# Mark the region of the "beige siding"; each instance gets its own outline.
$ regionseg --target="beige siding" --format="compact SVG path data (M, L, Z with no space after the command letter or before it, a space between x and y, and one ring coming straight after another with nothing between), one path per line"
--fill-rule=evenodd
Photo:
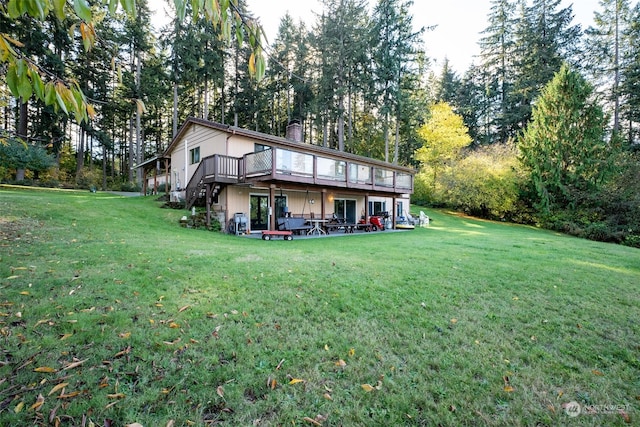
M231 136L229 139L227 155L234 157L241 157L248 153L253 153L255 149L255 142L251 139L244 137L235 136Z
M216 154L224 153L224 148L227 135L221 132L195 125L194 124L182 137L176 144L174 149L171 154L171 161L173 173L173 179L176 180L176 172L181 188L185 187L199 164L190 164L189 154L190 150L200 147L200 159ZM186 175L185 177L185 157L186 159Z

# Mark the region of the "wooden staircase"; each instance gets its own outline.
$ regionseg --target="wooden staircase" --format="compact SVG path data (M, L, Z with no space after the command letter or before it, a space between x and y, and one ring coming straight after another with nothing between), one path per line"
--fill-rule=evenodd
M212 200L216 201L220 193L227 185L240 182L240 164L243 159L220 155L214 155L202 159L192 177L187 185L185 194L186 208L190 209L199 201L206 197L207 185L211 186Z

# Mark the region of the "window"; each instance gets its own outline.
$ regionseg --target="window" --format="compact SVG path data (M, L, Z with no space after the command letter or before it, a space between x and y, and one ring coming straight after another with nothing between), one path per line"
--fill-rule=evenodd
M386 202L376 201L369 201L369 215L382 215L386 213Z
M256 153L271 149L271 147L270 146L257 143L254 143L254 152Z
M190 164L200 163L200 147L196 147L196 148L191 149L189 153L190 153Z

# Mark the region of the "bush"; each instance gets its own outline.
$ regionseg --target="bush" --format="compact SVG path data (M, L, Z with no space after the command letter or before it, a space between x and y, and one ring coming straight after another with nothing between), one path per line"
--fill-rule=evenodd
M450 168L444 171L439 179L440 183L444 190L443 195L445 203L455 209L460 210L472 215L493 219L511 219L519 215L519 211L522 207L520 201L520 187L523 180L514 148L503 145L493 145L472 151Z
M88 190L93 188L97 188L101 187L102 177L102 171L97 169L93 169L83 168L76 176L76 184L77 188L86 189Z
M136 183L132 182L125 182L120 185L120 190L118 191L127 192L139 192L141 191L141 187Z

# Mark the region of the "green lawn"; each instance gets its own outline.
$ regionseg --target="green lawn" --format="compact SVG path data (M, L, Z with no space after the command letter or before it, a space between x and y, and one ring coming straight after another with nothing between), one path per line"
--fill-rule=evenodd
M639 425L640 415L640 250L578 239L527 227L477 220L429 210L431 227L398 233L383 232L325 238L264 241L178 227L178 219L186 212L162 209L154 197L125 198L103 193L0 189L0 425L122 426L136 422L146 426L281 426L301 425L346 426L472 426ZM577 401L582 412L574 417L567 414L566 405Z

